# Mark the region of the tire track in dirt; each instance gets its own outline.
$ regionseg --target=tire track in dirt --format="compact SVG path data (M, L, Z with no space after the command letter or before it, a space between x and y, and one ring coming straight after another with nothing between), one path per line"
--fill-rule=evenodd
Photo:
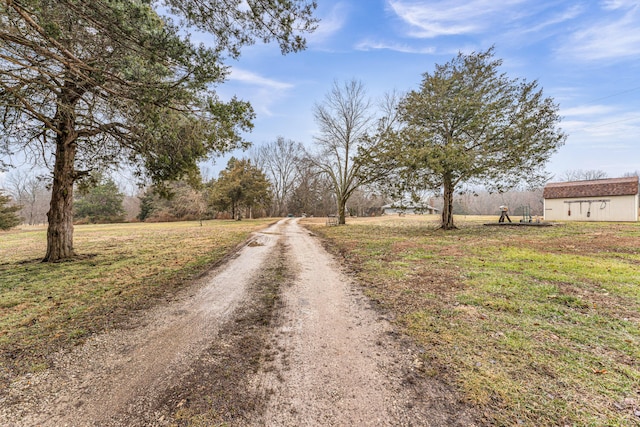
M130 330L119 330L95 336L69 353L54 356L53 368L38 374L26 376L12 383L2 403L0 411L0 425L13 426L132 426L167 425L170 421L166 415L157 412L158 400L165 391L171 388L217 337L219 328L247 296L247 288L277 244L279 223L255 235L237 254L235 258L202 279L203 283L194 293L168 305L160 306L144 314L144 326Z
M397 338L392 326L370 307L366 299L317 241L295 221L291 221L282 229L296 277L293 285L283 291L284 306L278 326L274 333L273 346L280 351L273 363L265 364L263 373L256 379L256 387L263 390L270 398L266 412L256 420L255 425L278 426L411 426L476 426L473 415L446 385L416 373L420 361L410 343Z

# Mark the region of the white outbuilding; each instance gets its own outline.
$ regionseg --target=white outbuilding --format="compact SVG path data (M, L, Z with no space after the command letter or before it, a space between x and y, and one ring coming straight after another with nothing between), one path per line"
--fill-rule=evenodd
M382 215L407 214L437 214L440 210L423 201L415 202L411 200L403 200L382 206Z
M549 221L638 221L640 204L639 195L639 182L638 177L621 178L551 183L546 185L543 192L544 204L544 220Z

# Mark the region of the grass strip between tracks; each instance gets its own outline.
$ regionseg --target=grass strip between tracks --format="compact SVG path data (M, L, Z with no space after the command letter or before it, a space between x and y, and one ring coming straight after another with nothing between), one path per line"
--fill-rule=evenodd
M172 417L178 426L204 427L217 426L240 426L255 425L252 421L261 417L269 400L271 389L262 390L252 382L260 370L274 369L273 364L274 359L282 356L279 349L275 347L272 331L278 320L278 312L282 306L281 293L283 287L289 285L293 279L293 273L288 263L285 244L279 243L249 287L249 296L234 313L231 320L222 325L219 336L191 367L189 376L172 389L164 399L174 410Z

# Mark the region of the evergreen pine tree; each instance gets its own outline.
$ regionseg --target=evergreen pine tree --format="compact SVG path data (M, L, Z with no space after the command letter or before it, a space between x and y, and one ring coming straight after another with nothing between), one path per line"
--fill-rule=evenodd
M22 207L18 205L10 205L11 197L4 195L0 192L0 230L7 230L11 228L16 226L21 223L20 217L16 214Z

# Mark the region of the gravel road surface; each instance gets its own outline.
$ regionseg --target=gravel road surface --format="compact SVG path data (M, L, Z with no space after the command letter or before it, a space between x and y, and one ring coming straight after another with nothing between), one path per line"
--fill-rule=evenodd
M211 272L174 300L139 315L142 319L135 328L115 330L95 336L71 352L52 355L53 367L44 372L24 376L13 381L6 396L0 396L0 426L141 426L189 425L186 421L177 423L175 401L167 398L168 391L183 383L183 387L196 388L193 379L194 366L198 365L198 375L216 378L220 369L203 365L203 354L215 343L222 340L239 308L252 303L250 288L278 248L283 248L290 279L280 289L280 307L274 312L258 367L240 381L262 403L251 412L226 420L230 425L281 426L476 426L474 415L445 384L425 376L418 348L398 333L382 313L372 308L357 286L312 234L293 219L285 219L258 233L228 262ZM214 397L225 390L202 390Z

